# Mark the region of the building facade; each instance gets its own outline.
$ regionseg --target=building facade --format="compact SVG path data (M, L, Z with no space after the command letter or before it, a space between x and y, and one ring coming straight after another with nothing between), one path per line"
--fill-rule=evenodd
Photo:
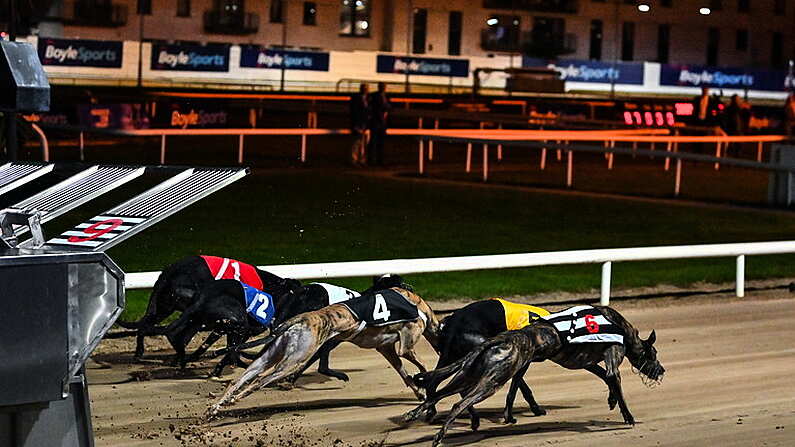
M56 0L33 31L42 37L57 37L82 39L247 44L276 47L281 46L329 51L381 51L418 54L430 57L461 56L475 57L528 54L536 57L612 61L650 61L671 64L690 64L720 66L786 68L789 60L795 58L795 1L784 0L593 0L397 0Z

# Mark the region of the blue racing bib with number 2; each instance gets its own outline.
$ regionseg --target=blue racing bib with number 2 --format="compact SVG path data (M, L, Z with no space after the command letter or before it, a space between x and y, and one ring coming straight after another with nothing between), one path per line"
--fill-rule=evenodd
M275 307L271 296L265 292L241 282L245 295L246 307L246 311L263 326L268 326L275 315Z

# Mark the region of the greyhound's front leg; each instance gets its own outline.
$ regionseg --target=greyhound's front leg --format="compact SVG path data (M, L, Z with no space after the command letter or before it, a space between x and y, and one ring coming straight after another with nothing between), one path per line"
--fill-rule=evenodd
M418 399L422 401L425 397L409 375L407 374L399 357L395 350L394 345L388 345L377 348L377 351L382 354L401 377L406 385L414 392Z
M619 368L620 363L624 360L624 347L619 345L613 345L605 351L604 356L607 383L610 388L611 393L616 399L623 417L626 424L632 425L636 424L634 418L630 412L624 398L621 383Z
M592 373L604 381L608 386L609 391L608 400L609 409L613 410L617 404L617 400L613 393L609 383L605 369L595 363L594 365L589 366L585 367L586 370Z
M512 415L513 406L515 401L516 393L519 387L519 383L523 381L523 377L529 367L529 363L523 367L513 376L507 396L504 412L504 423L508 424L512 424L516 423L516 419Z

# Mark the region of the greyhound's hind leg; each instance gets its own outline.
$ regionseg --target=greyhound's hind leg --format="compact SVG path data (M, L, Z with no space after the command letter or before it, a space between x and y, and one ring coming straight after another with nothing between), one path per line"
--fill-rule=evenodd
M395 350L394 345L387 345L377 348L377 351L382 354L401 377L406 385L414 392L418 399L422 401L426 398L420 391L419 387L415 384L412 378L407 374L400 358Z
M539 405L535 399L531 389L525 381L523 377L518 377L513 380L518 380L519 389L534 415L539 416L547 414L546 410Z
M412 349L407 349L403 355L403 357L407 359L418 368L421 373L427 372L427 370L417 357L416 352Z
M205 340L192 354L188 355L186 361L189 362L197 361L218 339L220 339L223 334L219 330L214 330L209 334Z
M529 366L529 364L523 367L513 376L506 399L506 402L504 412L504 423L508 424L512 424L516 423L516 419L512 416L513 407L517 391Z
M453 406L441 430L435 436L432 446L437 447L442 441L450 427L459 414L494 394L497 390L492 381L482 380L476 387L467 394L467 396Z

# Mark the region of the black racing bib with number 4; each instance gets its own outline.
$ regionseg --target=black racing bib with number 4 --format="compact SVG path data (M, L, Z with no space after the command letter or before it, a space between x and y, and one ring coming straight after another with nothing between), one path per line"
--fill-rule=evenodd
M419 312L415 304L407 300L402 294L390 289L386 289L351 299L342 303L352 312L357 319L366 323L366 326L381 326L408 321L413 321L420 318Z

